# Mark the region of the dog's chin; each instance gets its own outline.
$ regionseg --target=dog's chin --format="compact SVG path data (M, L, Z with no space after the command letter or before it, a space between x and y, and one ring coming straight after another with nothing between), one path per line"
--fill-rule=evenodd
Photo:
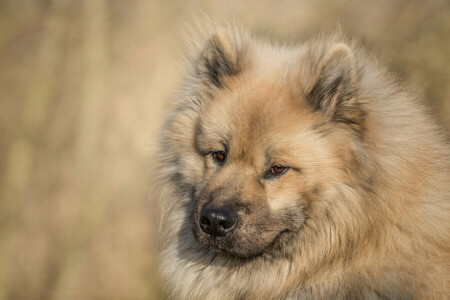
M225 257L232 258L240 260L250 260L261 256L270 257L281 252L290 241L293 233L288 230L283 230L271 241L267 243L262 247L258 248L251 248L251 249L239 247L239 243L234 244L228 243L223 243L210 240L206 241L203 239L196 239L205 249L213 252L217 255Z

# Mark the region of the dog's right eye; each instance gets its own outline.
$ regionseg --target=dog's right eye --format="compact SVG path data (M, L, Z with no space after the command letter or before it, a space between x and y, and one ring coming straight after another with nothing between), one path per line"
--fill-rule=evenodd
M216 152L212 152L213 159L218 163L221 164L225 161L226 157L226 153L223 151L214 151Z

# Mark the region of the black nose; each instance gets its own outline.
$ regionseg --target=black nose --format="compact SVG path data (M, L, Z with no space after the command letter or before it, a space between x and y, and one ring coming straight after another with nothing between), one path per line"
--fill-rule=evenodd
M237 216L227 209L203 208L200 215L200 226L204 232L210 235L217 236L222 236L229 232L233 230L237 222Z

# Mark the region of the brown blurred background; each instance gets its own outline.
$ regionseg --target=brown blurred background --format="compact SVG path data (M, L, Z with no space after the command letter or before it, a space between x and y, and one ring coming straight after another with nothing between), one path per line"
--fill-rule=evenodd
M339 23L345 31L356 34L418 94L422 97L446 132L450 130L450 7L449 0L380 1L247 1L65 0L0 0L0 299L158 299L162 297L156 277L157 211L151 187L152 150L163 118L174 102L174 92L181 77L181 54L184 48L180 33L186 24L193 24L193 14L202 11L215 19L233 19L256 32L266 34L280 41L299 41L324 29L331 29Z

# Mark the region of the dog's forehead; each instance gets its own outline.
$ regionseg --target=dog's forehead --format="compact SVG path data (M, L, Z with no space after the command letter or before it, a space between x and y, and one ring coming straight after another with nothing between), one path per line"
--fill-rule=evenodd
M233 144L240 149L254 150L261 144L266 146L278 140L278 137L294 136L295 132L311 125L314 121L314 115L310 109L304 105L300 96L296 97L291 93L290 88L286 83L279 83L270 76L253 82L250 78L244 78L229 85L226 90L218 92L202 117L205 134L211 137L220 137L233 140Z

